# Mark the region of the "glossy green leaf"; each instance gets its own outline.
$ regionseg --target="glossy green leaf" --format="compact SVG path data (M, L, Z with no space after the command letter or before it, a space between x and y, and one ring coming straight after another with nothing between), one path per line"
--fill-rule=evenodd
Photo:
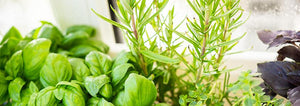
M125 76L128 71L128 70L130 67L134 67L133 65L128 63L125 63L117 66L113 69L112 70L111 76L112 78L112 82L113 86L116 86Z
M24 39L23 38L18 30L13 26L14 27L11 27L7 33L6 33L2 39L0 44L2 44L8 39L12 38L22 40L20 39Z
M50 86L47 87L43 89L35 96L36 95L31 96L30 101L31 102L33 102L29 105L34 106L57 106L55 105L59 104L59 100L55 98L54 91L57 88Z
M117 97L116 97L114 101L115 105L120 106L125 106L123 105L130 106L151 106L154 102L156 99L157 92L154 83L146 78L140 75L132 73L129 76L125 82L125 86L124 93L119 93Z
M17 52L12 55L12 56L7 62L5 66L5 70L8 74L10 76L14 78L19 77L21 77L23 73L23 63L22 50L21 50Z
M69 34L64 38L62 43L63 47L68 49L76 45L80 44L83 40L87 40L89 37L88 33L81 31L76 31L78 32L74 32Z
M29 84L29 89L32 93L36 93L39 92L39 89L35 83L31 81Z
M109 46L103 42L102 41L92 40L89 39L89 40L84 41L83 44L89 45L95 48L97 48L97 50L103 53L108 53L109 49Z
M54 51L57 49L57 46L61 45L62 41L63 41L63 37L62 33L58 30L58 28L51 24L47 23L45 24L43 24L40 29L37 37L40 38L45 38L50 39L52 43L51 44L51 49L49 50Z
M175 59L169 58L169 57L158 54L151 51L148 51L144 50L140 52L145 56L149 58L160 62L174 64L174 63L178 63L181 61L177 59Z
M55 97L59 100L61 100L64 105L67 106L84 106L85 104L85 99L86 97L84 93L79 85L71 82L70 82L63 81L58 83L55 90L54 91Z
M85 59L86 63L89 68L91 73L92 73L92 75L96 76L104 74L108 74L111 69L112 63L112 62L111 58L107 55L100 52L94 51L91 52L87 55Z
M68 28L67 27L66 33L68 37L68 34L79 32L82 32L80 31L87 33L89 36L90 37L94 36L96 31L96 29L91 26L85 25L74 25L76 26L72 26Z
M95 48L89 45L80 45L76 46L72 48L71 48L70 52L72 56L76 57L80 57L83 58L92 51L97 51L97 48Z
M93 97L89 99L88 102L88 106L114 106L112 103L107 101L103 98L101 98Z
M13 51L16 51L23 50L26 45L33 40L29 38L25 38L21 40L20 40L18 44L15 46L15 50Z
M113 91L111 84L108 83L106 84L102 87L101 86L100 92L99 90L100 95L109 100L110 100L111 96L112 97L113 94L112 91L113 93L112 89Z
M133 55L129 52L122 52L120 53L119 53L117 57L114 59L114 63L113 64L112 69L116 68L116 67L125 63L129 63L127 62L131 61L135 62L135 59Z
M97 96L97 94L102 87L106 84L110 82L110 78L108 76L104 75L101 75L96 77L90 76L86 77L85 80L84 85L87 90L89 93L91 95L95 97Z
M91 74L90 71L84 62L84 60L79 58L70 58L68 59L72 67L73 74L72 75L72 79L82 82L84 81L85 77L89 76Z
M46 61L43 66L40 73L40 80L42 84L44 87L51 86L55 86L58 82L63 81L68 81L71 79L72 75L72 69L71 65L66 57L59 54L51 53L50 53L47 58Z
M15 79L9 83L8 89L10 97L13 101L21 101L21 91L26 82L22 79L18 77L18 78Z
M24 89L23 91L22 89L21 96L21 101L16 101L12 102L12 106L26 106L28 103L30 99L31 94L32 94L29 89Z
M39 77L40 70L44 64L45 61L49 53L50 45L51 45L51 41L47 39L43 38L38 39L34 40L27 44L23 50L23 54L24 68L24 77L29 80L37 80Z
M8 96L8 81L5 80L5 72L1 70L0 71L0 104L2 104L5 100L6 102L6 100Z
M0 59L1 57L0 62L0 69L4 69L7 62L11 56L15 52L15 48L16 46L19 42L19 40L14 38L10 38L8 39L1 45L0 46Z

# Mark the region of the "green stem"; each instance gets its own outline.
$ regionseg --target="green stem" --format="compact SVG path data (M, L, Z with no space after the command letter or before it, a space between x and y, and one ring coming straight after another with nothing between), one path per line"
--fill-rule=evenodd
M202 72L203 66L203 62L205 58L204 55L206 51L207 39L208 35L209 37L208 32L210 23L209 22L210 14L210 10L206 10L205 19L205 25L204 34L204 38L202 46L201 55L200 54L201 62L201 68L199 69L197 69L196 83L198 83Z

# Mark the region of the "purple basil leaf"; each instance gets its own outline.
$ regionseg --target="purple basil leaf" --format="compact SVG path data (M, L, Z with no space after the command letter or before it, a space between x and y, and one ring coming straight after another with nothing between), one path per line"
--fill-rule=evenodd
M264 43L269 45L268 49L269 48L272 47L276 47L283 44L287 43L291 43L298 42L300 41L300 32L290 31L292 30L281 30L274 32L267 30L261 30L263 31L258 31L257 33L260 40Z
M288 92L288 98L293 105L294 106L300 106L300 86L298 87L297 87L289 91Z
M277 94L270 89L265 83L262 83L259 85L262 89L263 87L263 92L265 92L265 95L269 95L271 100L272 99L277 95Z
M295 60L296 62L300 62L300 50L294 46L286 46L282 48L276 53L280 54L278 56L278 61L282 61L285 57Z
M292 40L291 38L287 38L281 35L277 35L279 36L276 36L275 40L274 38L273 40L269 45L269 47L267 48L276 47L283 44L288 42Z
M284 97L287 97L287 91L290 89L295 87L296 86L291 83L290 82L287 76L287 72L291 72L292 71L290 67L294 67L294 64L290 62L284 62L278 61L276 62L261 63L257 64L258 68L258 72L262 73L261 74L261 76L265 83L267 87L268 87L274 92Z
M274 38L276 38L277 35L271 31L269 30L261 30L263 31L258 31L257 33L259 38L263 43L268 44L272 42Z

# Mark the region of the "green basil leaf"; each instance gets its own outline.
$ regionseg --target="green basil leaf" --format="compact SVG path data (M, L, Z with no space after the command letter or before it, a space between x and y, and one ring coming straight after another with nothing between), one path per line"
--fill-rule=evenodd
M11 56L13 53L14 55L15 50L15 46L19 43L19 40L14 38L10 38L8 39L1 45L0 46L0 59L1 57L0 62L0 69L4 69L7 62Z
M36 106L36 101L38 94L39 93L33 93L33 95L32 93L28 102L28 106Z
M128 106L151 106L154 102L156 99L156 97L157 93L156 88L153 82L142 76L134 73L131 73L125 82L125 88L124 93L119 94L115 99L117 100L114 100L116 104L114 105L121 106L125 105Z
M181 61L177 59L175 59L169 58L169 57L158 54L151 51L147 51L144 50L140 52L145 56L149 58L160 62L174 64L174 63L178 63Z
M113 86L116 86L125 76L127 72L130 67L135 67L131 64L127 63L120 65L117 66L113 69L111 74L112 78L112 82Z
M61 54L50 53L47 57L46 61L43 66L40 73L40 80L42 84L44 87L51 86L55 86L58 82L63 81L68 81L71 79L72 75L72 69L71 65L68 61L68 60L65 56L59 55Z
M90 76L86 77L85 80L84 85L87 90L89 93L91 95L95 97L98 95L96 95L102 87L106 84L110 82L110 78L108 76L104 75L101 75L96 77Z
M83 45L74 46L76 47L71 48L70 52L72 56L77 57L83 58L92 51L97 51L97 48L95 48L89 45L81 44Z
M43 38L39 38L41 39L36 39L30 42L24 47L23 52L24 70L24 77L29 80L36 80L39 78L39 74L40 70L42 67L45 61L47 56L48 56L51 43L51 41L47 39Z
M98 40L92 40L91 39L83 41L83 44L89 45L95 48L97 48L97 50L103 53L108 53L109 49L109 46L103 42Z
M11 27L7 33L6 33L2 39L1 43L0 44L2 44L8 39L12 38L19 39L19 40L23 39L19 31L13 26L14 27Z
M114 106L112 103L107 101L103 98L101 98L93 97L89 99L88 102L88 106Z
M69 49L74 46L78 45L79 44L84 40L86 40L90 37L89 36L86 32L80 31L76 31L78 32L71 33L67 35L64 39L62 44L64 48Z
M69 58L68 60L70 63L72 67L73 73L72 71L73 75L72 73L72 79L82 82L84 81L85 77L89 76L90 75L90 71L84 62L84 60L79 58Z
M8 93L8 82L9 81L5 80L5 74L1 69L0 71L0 104L1 104L6 101L8 96L9 96Z
M72 26L67 29L66 33L67 35L71 33L75 33L79 31L81 31L87 33L89 36L90 37L94 36L96 31L96 29L91 26L83 25L74 25L76 26Z
M21 77L23 73L23 63L22 50L21 50L17 52L12 55L12 56L7 62L5 66L5 70L8 74L10 76L14 78L19 77Z
M108 74L110 70L112 65L112 61L110 57L107 55L100 52L94 51L91 52L87 55L85 59L86 63L90 70L92 74L92 75L96 76L104 74Z
M127 62L131 61L135 62L136 61L134 57L131 53L132 52L122 52L118 54L118 55L114 60L114 62L112 68L113 69L116 67L125 63L129 63Z
M46 38L51 40L52 42L50 51L56 51L58 45L62 45L61 44L63 40L63 36L62 33L58 30L59 29L50 23L44 23L41 27L38 33L38 36L36 37L41 38Z
M110 100L110 99L112 96L112 89L113 91L111 84L108 83L106 84L102 87L101 86L100 92L99 90L100 95L109 100Z
M18 77L19 78L14 79L13 81L9 83L8 89L10 97L13 101L21 101L21 91L26 82L22 79Z
M21 101L16 102L12 102L12 106L27 106L27 105L29 102L30 98L33 93L37 93L39 91L35 92L33 92L29 89L31 88L27 88L21 91ZM33 86L31 84L35 84L32 82L30 84L30 86Z
M29 89L32 93L36 93L40 91L39 90L35 83L31 81L29 84Z
M15 51L23 50L24 48L28 43L32 41L32 40L33 39L25 38L19 41L19 42L15 47Z
M35 96L36 95L31 96L30 101L32 101L34 102L29 104L33 104L33 106L37 105L38 106L57 106L55 105L59 104L59 100L55 98L54 92L53 91L57 88L50 86L47 87L43 89ZM33 100L34 99L36 100Z
M56 86L57 90L56 88L54 92L56 98L60 100L62 100L63 104L67 106L85 106L85 100L86 96L82 90L80 86L81 85L79 85L71 82L61 81L63 82L59 82Z

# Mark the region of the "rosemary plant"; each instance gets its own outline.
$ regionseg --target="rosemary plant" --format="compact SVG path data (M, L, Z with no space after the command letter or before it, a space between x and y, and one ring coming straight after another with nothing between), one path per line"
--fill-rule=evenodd
M242 20L243 12L239 5L240 0L187 0L190 6L197 15L198 17L192 19L188 19L187 28L189 29L189 33L184 34L176 32L179 36L192 45L187 48L192 56L192 60L190 63L183 57L181 57L182 61L187 67L187 71L192 74L191 83L187 83L191 90L188 95L181 95L180 104L183 105L189 104L192 105L223 105L225 100L230 104L232 104L229 95L228 88L230 75L230 71L235 69L227 69L226 66L222 66L223 59L228 53L238 42L243 36L235 37L235 39L232 39L232 31L244 23L245 21Z
M176 44L177 40L173 36L173 30L176 30L179 26L173 25L174 9L170 10L167 16L160 16L161 12L167 4L169 0L153 0L150 4L146 3L146 0L117 0L117 6L118 10L111 8L116 15L120 23L111 20L99 14L94 11L94 13L104 20L120 28L122 31L127 44L130 49L131 54L135 57L136 62L135 68L140 74L145 76L154 81L158 89L158 94L157 101L160 103L166 103L174 105L179 105L179 95L186 91L186 87L184 85L181 81L182 78L176 74L176 73L179 68L179 60L177 54L174 50L180 46L181 42L177 43ZM151 31L156 33L152 35ZM166 46L161 46L161 44L164 45Z

